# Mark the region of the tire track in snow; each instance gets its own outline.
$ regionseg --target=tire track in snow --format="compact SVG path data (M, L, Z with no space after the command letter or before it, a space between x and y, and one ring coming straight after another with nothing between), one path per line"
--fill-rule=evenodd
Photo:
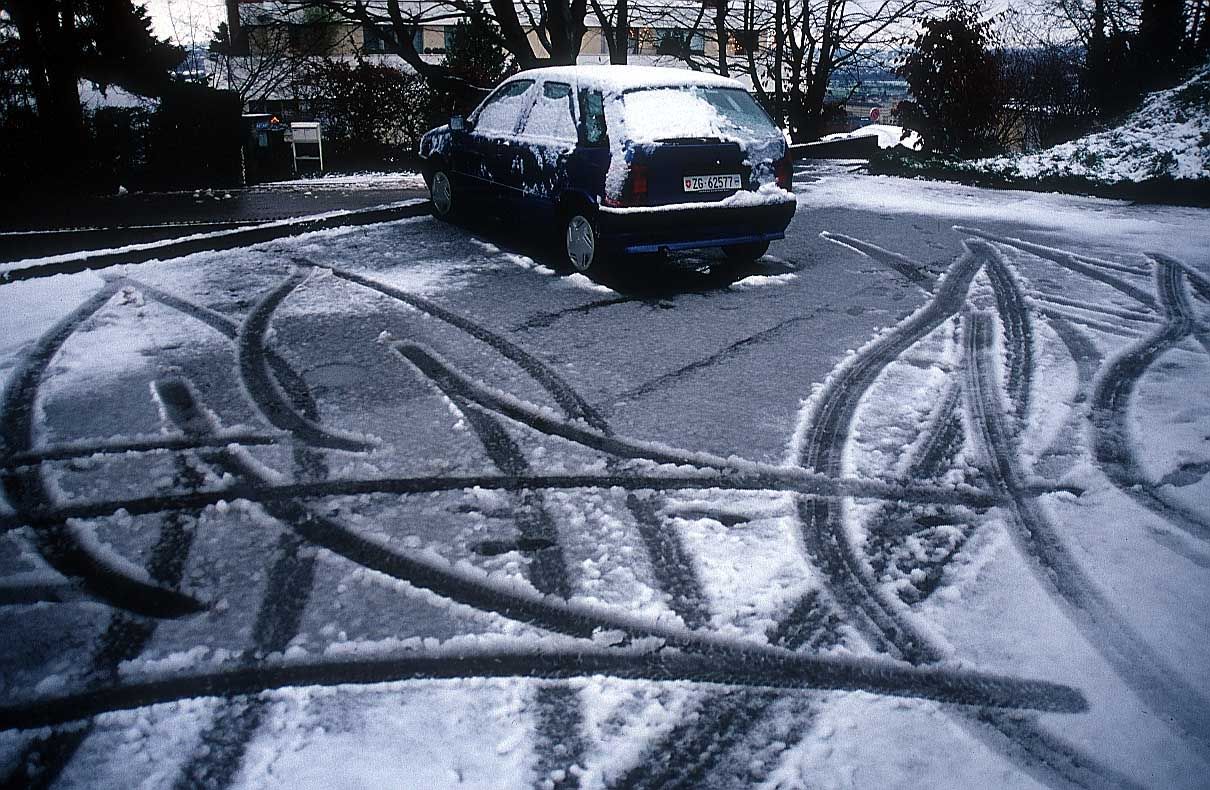
M720 767L748 764L731 758L734 752L755 741L763 734L757 729L776 727L779 722L773 721L768 710L782 695L750 690L736 690L726 693L706 692L695 702L693 715L686 716L667 733L646 747L636 764L608 786L627 790L706 787L718 785L708 777ZM805 648L816 652L839 643L839 620L819 593L815 592L800 599L793 617L785 618L769 636L770 644L796 651ZM816 702L808 697L797 710L794 725L806 732L816 716ZM771 739L787 743L798 742L789 738ZM758 777L749 775L749 782L756 785Z
M345 270L331 268L333 275L374 291L441 320L491 347L515 364L552 397L569 419L582 421L592 429L606 436L613 434L608 421L586 401L552 368L522 348L490 330L424 298ZM647 510L635 497L627 497L627 507L636 523L658 585L669 596L673 608L687 623L695 624L705 616L705 597L693 563L675 531L661 528L657 506ZM611 472L618 468L611 458L606 465Z
M94 722L89 721L78 727L55 729L46 735L37 736L25 746L15 762L15 770L0 783L2 788L47 788L53 784L94 729ZM157 620L135 617L120 611L111 614L108 624L94 645L84 679L96 683L115 683L119 681L118 669L121 663L138 657L153 637ZM165 514L157 541L152 547L146 570L152 580L166 587L179 587L196 529L197 513L178 512ZM187 461L177 458L174 484L195 488L203 482L200 475Z
M1138 323L1143 323L1151 326L1155 325L1155 315L1138 310L1084 302L1035 289L1031 289L1027 295L1032 299L1043 301L1064 307Z
M1202 346L1205 351L1210 355L1210 328L1200 318L1193 308L1188 291L1185 287L1183 279L1177 286L1167 293L1170 301L1160 300L1170 321L1174 313L1189 322L1190 332ZM1182 270L1188 280L1195 288L1205 287L1210 289L1210 281L1190 266L1168 256L1158 253L1149 253L1149 257L1159 266L1173 268ZM1161 297L1166 295L1161 291Z
M818 234L821 238L852 250L863 256L880 262L897 272L926 293L931 293L938 278L907 257L862 240L841 233L823 231Z
M515 677L561 679L599 676L778 689L808 689L851 690L849 667L853 660L821 659L789 663L741 652L708 655L661 651L642 653L593 649L518 651L485 650L469 656L463 647L455 653L441 652L434 656L409 655L345 660L243 664L237 662L205 671L127 678L123 683L0 706L0 727L6 730L22 730L67 724L107 713L205 697L242 697L280 688L378 684L414 679L441 679ZM861 689L874 693L899 696L926 675L943 681L933 686L932 699L958 705L987 704L990 697L1014 708L1026 702L1032 707L1054 712L1081 712L1087 708L1082 696L1072 688L1039 682L1023 700L1024 685L1005 676L965 674L967 682L953 683L944 671L891 665L871 674Z
M953 263L927 304L850 359L825 384L810 415L809 429L801 438L795 461L809 469L839 471L850 424L862 398L886 366L962 309L974 277L994 251L986 241L965 240L966 253ZM883 652L892 652L922 664L939 660L942 652L903 615L905 609L885 597L869 573L842 520L839 502L827 502L828 507L819 507L813 502L800 501L798 509L805 547L825 576L827 586L847 621ZM1069 787L1132 786L1131 782L1073 747L1052 737L1034 721L1012 719L986 709L961 716L959 722L986 744L1001 751L1032 776L1051 785ZM925 449L925 456L935 455L938 463L945 457L939 446Z
M239 323L227 316L140 281L126 280L145 295L160 303L200 322L233 341L237 340L241 327ZM264 357L276 381L289 400L306 421L315 422L319 420L318 406L301 376L279 355L271 349L263 349ZM296 458L302 458L298 454L302 450L296 450Z
M1078 325L1104 333L1126 338L1132 340L1137 340L1141 333L1130 327L1124 327L1092 319L1078 313L1063 309L1042 304L1038 304L1034 307L1038 312L1052 319Z
M252 631L253 650L244 650L241 661L250 662L255 656L283 652L297 633L313 587L315 555L304 551L305 545L295 532L287 530L279 536ZM264 718L264 703L258 699L230 700L222 705L200 737L203 747L188 759L177 778L176 787L183 789L195 787L223 788L231 785L240 768L248 745ZM182 379L158 379L153 386L168 418L182 432L200 438L214 434L217 427L199 405L189 384ZM303 455L298 473L302 477L316 479L326 476L326 465L321 457ZM219 450L205 459L219 474L243 471L232 463L233 454Z
M1203 515L1193 512L1162 497L1157 486L1148 481L1137 460L1135 450L1130 439L1129 407L1135 388L1152 364L1191 333L1193 328L1192 311L1184 286L1183 269L1166 259L1158 259L1156 271L1156 285L1167 320L1161 327L1132 346L1108 364L1093 390L1090 413L1094 457L1102 471L1114 485L1136 503L1190 536L1202 541L1210 540L1210 524Z
M1050 261L1079 274L1102 283L1130 297L1154 311L1158 312L1159 308L1154 295L1107 272L1106 269L1121 270L1116 266L1106 266L1108 262L1077 255L1061 250L1009 237L1004 237L974 228L958 225L953 227L957 232L969 234L994 243L1012 247ZM1123 273L1146 276L1146 272L1129 270Z
M814 657L708 635L610 611L602 607L578 605L496 584L484 574L466 571L428 559L414 559L352 532L335 521L314 514L297 502L287 501L268 513L297 528L303 539L333 551L354 562L485 611L494 611L507 617L573 636L589 637L599 629L620 630L635 638L656 637L668 648L702 656L693 666L713 666L707 673L697 669L677 676L659 668L675 659L656 652L654 676L748 685L754 681L745 668L757 667L757 684L784 687L818 682L827 688L857 688L965 703L973 699L1011 707L1030 706L1059 711L1084 710L1082 693L1064 685L944 668L919 669L871 659ZM83 716L72 704L94 711L113 710L200 695L249 693L241 683L262 683L253 690L275 687L258 668L241 665L229 673L237 682L227 686L211 675L152 683L153 692L141 687L91 689L71 696L74 702L49 705L64 722ZM359 661L347 666L339 662L322 664L320 669L301 670L320 683L340 684L358 671ZM187 389L174 397L176 418L186 425L197 420L186 413L205 414L190 403ZM231 468L242 475L257 476L256 468L231 455ZM31 717L31 710L47 711L47 701L18 707ZM6 716L12 709L1 711L0 721L18 721ZM640 676L620 670L618 677ZM720 664L732 668L726 672L718 669Z
M463 375L428 349L413 343L394 343L394 350L424 375L439 382L442 389L454 392L479 407L508 417L539 432L560 438L622 458L714 470L734 481L746 475L789 483L800 480L804 487L816 487L819 494L831 493L840 496L849 491L858 489L871 493L886 486L886 495L908 498L909 488L874 480L847 480L840 477L743 460L736 457L726 457L613 435L552 417L542 408L489 388ZM937 490L935 500L969 501L966 497L951 497L946 491Z
M581 762L586 748L582 732L582 719L579 694L575 689L542 683L534 691L536 713L535 732L537 739L534 749L536 760L535 772L540 779L562 771L563 780L551 782L554 787L579 788L579 777L566 769ZM564 555L557 528L548 511L541 492L525 489L514 493L513 518L520 536L519 546L531 559L525 570L530 582L539 593L568 599L572 592ZM467 421L493 464L504 474L529 475L530 467L525 455L500 422L489 414L473 407L456 392L444 389L439 381L429 380L450 400Z
M985 708L960 718L960 723L990 747L1004 753L1033 776L1053 785L1075 787L1130 786L1134 783L1045 732L1034 721L1011 718ZM863 382L850 382L848 388L839 387L841 396L849 394L849 417L832 421L836 431L845 435L858 401L884 367L946 319L950 320L964 302L969 285L980 266L969 246L967 255L953 266L945 282L952 284L940 311L929 305L917 312L925 316L924 326L914 326L915 335L900 339L894 330L880 340L882 353ZM962 421L956 412L957 400L952 400L939 414L935 429L926 441L912 477L930 477L941 472L947 453L962 438ZM616 786L628 788L633 780L641 786L656 787L669 780L675 786L695 783L701 773L698 763L690 763L684 771L666 770L654 756L667 751L662 743ZM782 639L797 632L797 638L821 632L810 614L842 603L841 599L832 604L811 594L780 621L775 638ZM881 599L878 589L863 572L851 581L828 576L829 590L842 585L850 590L844 598L862 597L862 610L880 612L888 619L899 619L897 608ZM898 638L898 652L936 661L942 655L905 620L883 634L863 632L877 644ZM708 718L698 730L681 726L672 731L677 743L691 744L712 743L708 731L718 723ZM719 707L718 712L738 731L727 736L740 743L762 719L754 716L729 716L729 707ZM840 454L844 441L823 443ZM819 411L827 411L828 396L820 399ZM833 570L840 573L845 566L842 556ZM986 255L990 245L979 245L979 251ZM838 541L848 541L840 529ZM859 566L856 550L849 547Z
M110 441L84 441L41 446L31 450L0 457L0 472L24 470L48 462L86 459L98 455L115 455L149 453L164 451L192 451L237 445L248 446L264 446L280 443L284 437L277 435L240 431L233 431L199 441L185 436L169 436L159 435Z
M93 550L64 518L50 520L34 532L32 540L42 557L56 570L66 576L79 579L90 594L118 608L150 617L177 617L201 611L205 606L194 598L136 575L135 566L127 567ZM0 431L6 456L34 451L33 423L38 394L49 364L69 338L88 320L105 306L122 285L118 280L106 285L38 339L14 372L0 400ZM54 510L57 506L39 467L20 471L0 473L0 486L19 520L29 513Z
M796 453L797 466L829 475L839 474L850 424L862 397L887 365L962 309L970 284L990 253L986 242L964 242L967 251L952 265L929 302L855 356L829 378L811 416L809 426ZM848 621L870 640L875 649L909 660L920 657L921 634L892 615L893 605L886 601L846 535L840 501L799 501L797 509L804 545L815 567L825 576L829 590Z
M990 314L976 312L966 315L964 328L967 363L964 369L968 408L988 474L994 486L1009 496L1010 532L1019 551L1028 559L1034 575L1075 626L1101 654L1123 682L1150 708L1171 718L1171 724L1185 736L1204 744L1210 743L1210 705L1198 691L1182 681L1117 612L1067 550L1040 504L1023 490L1023 475L1017 464L1013 437L1005 423L991 356L994 330Z
M1034 353L1034 338L1029 311L1014 273L1001 253L994 247L988 250L985 269L991 282L1000 322L1004 328L1008 370L1006 386L1017 424L1017 431L1022 429L1029 413Z
M265 351L265 337L276 309L306 278L309 270L298 269L263 298L248 315L241 326L236 340L239 371L249 398L270 424L297 437L301 441L316 447L353 451L366 451L374 446L364 439L332 432L299 412L289 403L287 395L281 391L272 375Z
M269 569L267 586L254 624L253 641L262 652L274 652L283 649L296 633L313 582L314 558L301 551L304 547L296 535L287 531L279 538L274 562ZM176 779L176 786L182 789L200 785L218 788L230 786L241 766L247 745L264 718L264 705L258 700L241 700L222 705L200 737L204 747L189 758ZM276 384L289 402L284 406L307 423L319 426L319 407L305 381L283 358L273 352L265 352L262 344L254 365L273 374L267 392ZM180 380L156 382L163 407L183 433L200 441L223 433L199 407L189 386ZM242 326L231 318L143 283L133 283L148 296L171 308L204 324L239 344ZM327 478L327 466L323 456L300 442L293 447L293 461L298 479L315 483ZM233 454L223 451L205 457L211 466L228 472ZM294 594L293 587L305 589L307 595ZM265 332L272 313L265 315Z
M851 496L863 498L937 504L963 505L974 508L990 507L1003 501L1000 495L963 487L958 489L924 485L903 485L860 479L834 480L822 475L796 473L774 476L756 472L735 472L706 468L689 473L547 474L520 476L486 474L459 476L347 479L337 479L312 483L231 484L223 488L140 497L70 503L0 517L0 533L23 527L44 531L67 519L103 518L124 510L131 516L202 507L239 500L263 504L293 499L306 500L369 494L404 496L478 488L510 492L526 489L618 489L626 491L745 491L765 493L793 493L813 498L830 499ZM1026 491L1034 495L1072 489L1031 484Z

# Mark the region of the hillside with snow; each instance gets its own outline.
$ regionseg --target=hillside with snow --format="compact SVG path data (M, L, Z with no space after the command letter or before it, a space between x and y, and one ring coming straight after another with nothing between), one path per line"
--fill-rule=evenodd
M1001 156L971 163L972 170L1009 179L1079 178L1102 184L1140 183L1156 179L1171 179L1181 182L1210 181L1210 64L1202 67L1188 80L1174 88L1150 94L1139 108L1116 127L1090 134L1036 153L1017 157Z

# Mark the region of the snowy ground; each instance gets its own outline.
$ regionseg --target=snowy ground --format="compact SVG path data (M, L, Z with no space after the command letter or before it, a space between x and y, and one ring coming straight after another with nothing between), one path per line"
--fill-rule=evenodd
M149 787L1203 787L1210 767L1210 548L1210 223L1205 212L858 176L839 168L800 175L800 209L786 241L738 280L708 271L713 255L642 261L600 282L552 275L533 248L496 223L464 229L424 219L313 234L249 249L0 285L0 430L4 444L0 530L0 767L10 785Z
M971 162L970 169L1016 179L1059 177L1076 177L1102 183L1140 182L1164 177L1186 182L1210 179L1210 66L1204 66L1179 86L1148 95L1137 110L1112 128L1090 134L1036 153L1017 157L998 157Z
M379 172L369 171L355 174L331 174L263 184L260 188L299 187L314 189L342 189L352 187L362 189L424 189L425 185L422 174L414 172Z

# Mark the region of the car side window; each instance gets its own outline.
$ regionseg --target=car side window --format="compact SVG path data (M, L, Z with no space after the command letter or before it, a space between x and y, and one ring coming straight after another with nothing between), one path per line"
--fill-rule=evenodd
M526 120L523 133L530 137L575 143L577 139L576 125L573 114L572 97L572 90L569 84L554 82L545 82Z
M606 123L603 97L600 91L581 89L579 95L580 116L583 120L583 143L590 145L601 145L606 139Z
M479 110L475 123L475 130L499 134L512 134L525 106L525 94L534 83L534 80L516 80L503 86L494 93Z

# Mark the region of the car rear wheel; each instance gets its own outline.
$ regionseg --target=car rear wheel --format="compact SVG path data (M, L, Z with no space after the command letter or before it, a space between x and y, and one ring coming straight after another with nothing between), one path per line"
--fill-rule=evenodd
M567 217L564 236L567 266L573 271L585 274L600 271L603 267L605 252L596 223L583 213L573 212Z
M736 264L751 263L761 258L767 253L771 242L761 241L723 247L723 251L730 263Z
M433 174L430 184L430 194L434 215L440 219L451 219L455 212L455 194L449 174L444 169L438 168Z

